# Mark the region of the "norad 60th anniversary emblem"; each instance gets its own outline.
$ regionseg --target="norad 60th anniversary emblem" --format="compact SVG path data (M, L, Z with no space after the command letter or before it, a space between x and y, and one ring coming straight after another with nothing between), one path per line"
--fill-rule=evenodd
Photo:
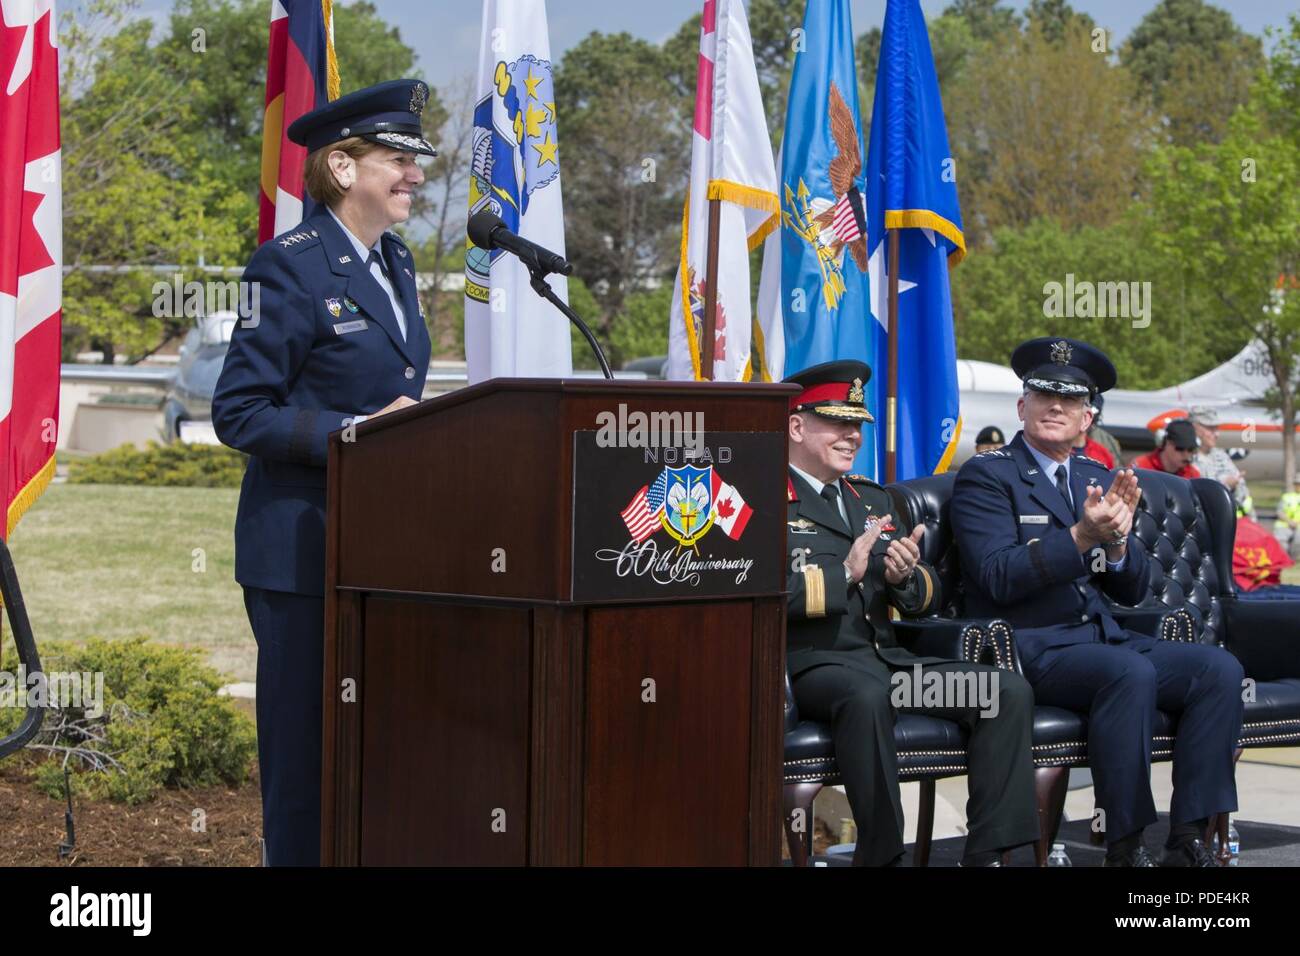
M779 517L782 490L781 453L779 437L762 433L714 433L689 448L605 447L593 431L575 434L574 598L724 594L779 590L784 585L771 573L756 581L755 572L779 562L781 541L772 535L772 517ZM765 463L776 462L775 479L763 474ZM763 554L765 542L772 555Z

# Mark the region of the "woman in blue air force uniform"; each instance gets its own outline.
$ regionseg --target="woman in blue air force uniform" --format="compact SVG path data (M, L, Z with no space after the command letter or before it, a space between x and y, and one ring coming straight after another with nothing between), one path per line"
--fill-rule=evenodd
M266 862L276 866L319 864L326 460L328 435L352 422L414 404L420 398L430 357L430 342L417 299L414 259L405 245L389 228L409 217L413 191L425 179L415 156L436 154L423 136L420 119L429 89L417 80L397 80L352 93L298 119L288 130L290 140L308 149L304 181L318 209L294 229L260 246L249 262L242 280L258 284L257 309L237 324L213 400L213 424L223 443L250 454L236 517L236 572L258 648L257 721Z

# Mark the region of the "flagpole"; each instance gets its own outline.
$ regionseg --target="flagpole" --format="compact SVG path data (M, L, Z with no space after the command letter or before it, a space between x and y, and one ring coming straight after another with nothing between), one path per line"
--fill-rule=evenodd
M888 321L887 325L888 349L886 415L886 443L885 484L896 481L896 440L898 377L898 309L899 281L899 229L887 229L889 240L888 280Z
M716 326L718 255L720 231L720 199L709 199L709 206L706 257L704 307L700 348L700 368L702 381L712 381L714 376L714 358L716 354Z

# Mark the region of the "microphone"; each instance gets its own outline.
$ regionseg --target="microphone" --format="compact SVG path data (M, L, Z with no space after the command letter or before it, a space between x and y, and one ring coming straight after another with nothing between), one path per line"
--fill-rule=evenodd
M563 257L521 237L508 229L502 219L485 207L470 218L467 224L467 233L470 240L475 246L484 250L501 249L512 253L527 265L536 266L545 272L566 275L572 274L572 265Z

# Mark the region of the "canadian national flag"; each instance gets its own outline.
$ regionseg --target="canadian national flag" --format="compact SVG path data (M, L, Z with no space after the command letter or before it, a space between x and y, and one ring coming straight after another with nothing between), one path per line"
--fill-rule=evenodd
M752 514L752 510L734 487L726 483L715 470L712 474L713 496L713 516L714 524L719 527L734 540L739 540Z
M0 486L7 517L0 529L7 538L24 511L47 486L55 470L61 346L61 170L58 101L58 59L53 0L0 0L0 131L0 308Z

